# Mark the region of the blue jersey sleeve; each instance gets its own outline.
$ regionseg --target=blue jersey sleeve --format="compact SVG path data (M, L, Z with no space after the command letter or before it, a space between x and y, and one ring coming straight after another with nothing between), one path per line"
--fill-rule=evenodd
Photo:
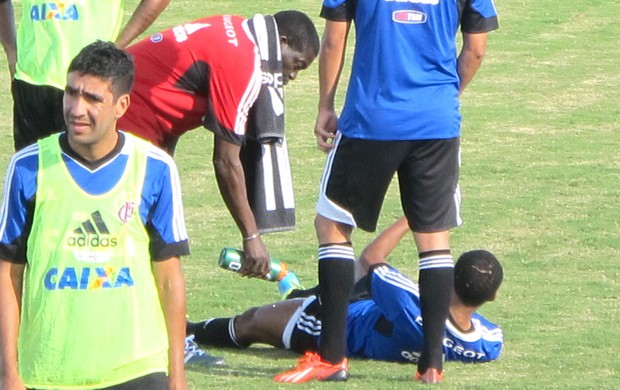
M419 306L419 297L418 286L405 275L401 273L397 270L387 265L381 265L372 270L370 289L372 298L376 303L387 320L394 322L398 322L419 323L421 319L421 312Z
M355 13L355 1L351 0L324 0L320 15L322 17L328 20L333 21L350 21L354 19Z
M147 171L143 193L143 200L140 212L151 238L151 246L150 251L153 260L164 260L172 257L188 255L189 251L188 237L184 218L179 175L175 164L171 157L160 149L154 147L149 152L149 158L147 162Z
M464 33L483 33L495 30L499 27L498 22L496 9L493 0L469 0L471 1L466 1L461 20L461 28Z
M31 227L34 210L34 199L36 191L38 164L38 145L34 144L15 154L11 159L6 172L2 204L0 212L0 257L9 261L22 264L26 263L26 245Z

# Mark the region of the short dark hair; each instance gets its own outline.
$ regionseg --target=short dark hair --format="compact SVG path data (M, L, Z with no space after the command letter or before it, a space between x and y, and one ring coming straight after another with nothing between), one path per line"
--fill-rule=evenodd
M315 58L318 54L320 45L319 37L315 26L309 17L302 12L294 10L284 10L273 15L278 27L279 34L287 37L288 45L294 50L306 54L312 54Z
M485 250L473 250L464 253L460 256L455 266L454 273L454 280L455 292L465 305L476 307L494 299L495 295L503 280L503 268L495 256L491 253Z
M112 90L115 99L124 94L130 93L133 84L135 71L133 59L128 53L121 49L111 42L96 41L84 47L72 61L67 72L76 72L82 75L92 75L111 82Z

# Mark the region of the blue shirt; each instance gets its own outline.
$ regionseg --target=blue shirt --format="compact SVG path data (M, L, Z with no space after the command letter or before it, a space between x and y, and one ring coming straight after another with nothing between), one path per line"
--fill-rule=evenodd
M152 145L148 152L146 173L139 213L149 235L151 256L152 260L164 260L171 257L189 254L188 238L183 215L179 176L172 158L164 151ZM34 144L14 154L10 161L5 180L4 197L0 212L0 255L2 259L17 263L26 263L26 245L31 227L37 188L37 173L39 166L39 144ZM89 167L87 162L83 161L68 147L65 135L61 135L61 146L63 150L63 161L76 183L89 193L95 195L107 192L117 183L124 171L128 156L124 145L125 133L119 132L121 136L115 150L98 163L96 167Z
M417 363L423 347L423 331L418 286L397 270L386 265L375 267L370 277L370 289L372 298L355 302L349 305L347 324L347 337L348 355L362 358L389 361ZM503 334L500 328L477 313L472 318L472 329L465 331L459 329L447 320L443 351L447 361L486 362L497 359L501 354L503 343Z
M356 43L350 78L344 106L339 121L339 130L348 137L375 140L412 140L453 138L460 135L459 90L459 77L457 69L457 58L456 35L459 28L466 33L484 33L498 28L497 14L492 0L324 0L321 16L333 21L354 21L356 37Z

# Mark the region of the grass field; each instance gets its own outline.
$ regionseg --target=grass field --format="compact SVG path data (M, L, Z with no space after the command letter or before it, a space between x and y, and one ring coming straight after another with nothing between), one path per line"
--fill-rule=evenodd
M483 314L503 327L506 345L500 361L484 365L446 364L446 382L440 387L448 389L537 389L546 388L579 389L620 389L619 263L620 257L620 50L618 43L620 3L600 0L567 1L502 0L497 2L501 29L490 35L487 56L480 72L463 97L463 161L461 183L464 195L462 215L465 223L453 232L452 246L456 255L471 248L486 248L496 253L505 266L505 281L497 301L482 308ZM192 255L184 260L188 291L188 311L192 319L230 315L251 306L278 299L274 283L245 279L217 268L216 259L221 247L240 245L240 237L219 196L210 160L212 136L202 129L184 136L177 150L177 162L181 173L188 226L192 242ZM316 283L316 242L313 229L314 203L325 156L316 149L313 133L318 78L316 64L287 87L287 132L296 198L298 229L264 236L272 255L289 263L307 287ZM296 355L260 346L247 351L209 350L227 359L227 368L189 370L191 388L279 388L270 377L294 364ZM249 16L255 12L272 13L282 9L300 9L310 14L321 31L323 23L318 17L320 1L283 0L191 1L174 0L150 32L210 14L231 13ZM345 384L312 383L300 388L344 388L379 389L420 386L410 381L414 366L355 360L351 364L352 378ZM0 58L0 168L5 168L12 150L11 100L5 58ZM390 260L413 277L417 275L415 249L411 239L399 247ZM385 202L380 228L385 227L401 213L395 186ZM359 230L354 237L357 253L372 236ZM138 1L128 1L128 9Z

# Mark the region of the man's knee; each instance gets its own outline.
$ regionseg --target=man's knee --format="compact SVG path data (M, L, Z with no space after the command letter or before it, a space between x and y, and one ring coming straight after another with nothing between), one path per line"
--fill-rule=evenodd
M450 249L449 234L449 230L434 232L429 233L413 232L415 242L419 252L426 252L435 250L439 250Z
M319 241L319 244L336 243L343 243L351 241L351 235L353 227L339 222L334 221L320 215L315 216L315 226L317 237Z
M255 307L250 309L249 309L242 314L234 318L233 325L234 332L238 343L245 346L248 340L253 336L258 325L257 315L259 307Z

